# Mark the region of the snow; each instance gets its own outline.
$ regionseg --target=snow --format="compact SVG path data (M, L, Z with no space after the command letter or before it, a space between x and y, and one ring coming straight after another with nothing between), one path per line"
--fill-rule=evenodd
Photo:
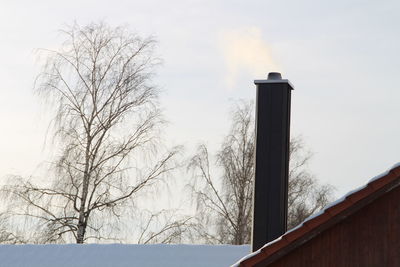
M148 245L97 244L80 245L72 244L66 245L0 245L0 266L9 267L68 267L129 267L135 266L148 267L157 267L161 266L166 267L222 267L231 265L250 252L250 245L237 246L231 245L168 245L164 244Z
M374 181L379 179L388 174L390 170L387 171L376 176L372 178L368 181L368 184L374 182Z
M266 244L262 247L256 251L249 254L243 257L238 261L234 264L230 266L232 267L239 267L241 262L256 255L260 253L262 249L268 246L281 240L282 238L282 236L279 237Z
M384 172L374 177L368 181L368 183L361 186L348 192L342 197L332 202L325 207L320 211L317 213L310 216L303 221L300 225L294 228L296 229L300 227L300 226L304 225L304 223L318 216L319 216L331 207L336 205L342 202L348 197L361 190L367 187L367 185L378 179L379 179L387 175L391 170L400 166L400 162L392 166L391 168ZM284 234L286 234L290 232L290 231L286 233ZM294 229L290 230L293 231Z
M368 183L372 183L372 182L381 178L384 176L386 176L391 170L396 168L399 167L400 167L400 162L399 162L395 164L391 167L391 168L384 172L379 175L376 176L371 179L370 179Z
M296 230L301 227L308 221L312 220L314 218L319 216L324 213L328 209L331 207L336 205L342 202L348 197L353 194L367 187L368 184L385 176L393 169L400 167L400 162L395 164L391 167L391 168L384 172L374 177L368 181L368 183L361 186L355 189L350 191L342 197L328 204L328 205L318 212L312 215L307 218L301 223L292 229L288 231L281 236L265 245L260 249L242 258L230 267L239 267L241 262L247 259L252 257L257 254L261 252L261 249L266 247L281 240L285 235L291 232Z
M129 267L135 266L148 267L158 266L169 267L220 267L227 266L238 267L241 261L260 253L261 249L250 254L250 245L235 246L233 245L167 245L163 244L151 245L93 244L83 245L69 244L67 245L0 245L0 267L6 267L10 266L15 267L81 267ZM303 222L286 234L299 228L306 222L320 215L329 208L341 202L350 195L362 189L367 185L363 185L355 190L352 190L343 197L331 203L317 214L312 215ZM386 175L390 170L371 179L369 183ZM282 236L274 240L263 246L263 248L281 240ZM391 168L392 169L400 166L400 162Z

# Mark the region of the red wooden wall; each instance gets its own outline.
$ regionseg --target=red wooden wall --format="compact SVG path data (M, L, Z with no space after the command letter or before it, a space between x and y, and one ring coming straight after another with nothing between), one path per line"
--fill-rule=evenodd
M372 267L395 266L400 266L400 186L382 196L339 223L326 230L310 240L295 249L280 259L267 266L276 267L308 267L312 266L325 267L336 267L347 266L351 267L364 266Z

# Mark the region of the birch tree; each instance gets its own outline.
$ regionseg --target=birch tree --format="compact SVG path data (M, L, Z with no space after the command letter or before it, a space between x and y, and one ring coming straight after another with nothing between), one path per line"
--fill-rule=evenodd
M0 214L0 244L22 244L27 242L23 239L23 238L18 232L15 228L11 227L12 223L13 222L9 222L9 218L8 218L6 213L2 212Z
M215 157L215 164L213 164L211 156L206 145L202 144L198 147L197 153L191 158L188 168L192 172L193 179L190 186L196 198L198 222L196 229L200 239L208 243L219 244L249 244L251 240L253 185L253 181L255 173L254 163L255 155L255 128L253 103L243 101L239 103L232 113L232 126ZM301 138L292 138L290 144L289 180L288 197L288 229L293 227L315 212L321 209L331 201L333 189L330 185L320 185L308 169L308 165L311 155L305 148Z
M40 97L46 99L56 113L52 125L54 132L54 142L59 156L51 165L52 172L47 175L45 185L36 183L31 180L16 179L13 185L5 189L19 206L18 214L38 219L40 227L45 233L43 242L60 242L72 239L81 244L92 238L107 238L107 224L111 218L117 219L123 212L124 203L146 188L156 185L166 174L174 168L174 158L178 149L160 152L159 134L163 121L158 103L159 91L152 83L154 68L159 61L154 55L155 41L151 38L143 38L130 32L124 27L114 28L102 23L84 26L74 25L61 32L65 40L59 50L41 50L47 56L47 61L35 84L35 89Z

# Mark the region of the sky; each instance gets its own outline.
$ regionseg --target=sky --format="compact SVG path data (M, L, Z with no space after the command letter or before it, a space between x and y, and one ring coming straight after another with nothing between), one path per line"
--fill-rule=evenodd
M154 36L158 41L157 54L164 60L154 81L162 90L161 101L167 121L166 139L169 144L184 144L188 156L200 142L205 142L215 151L228 131L230 106L239 99L254 99L256 90L253 80L266 78L268 72L278 71L295 86L292 95L292 136L301 135L314 156L309 168L320 181L335 186L337 197L356 187L400 161L400 118L400 92L397 79L400 72L400 32L399 1L358 1L354 0L318 1L305 0L261 1L176 0L118 1L51 1L47 0L29 1L16 1L0 0L0 173L0 182L7 174L34 175L43 161L50 160L45 141L50 115L38 96L33 93L33 82L41 67L37 48L57 48L63 40L57 29L74 22L85 24L102 20L114 26L125 25L142 36Z

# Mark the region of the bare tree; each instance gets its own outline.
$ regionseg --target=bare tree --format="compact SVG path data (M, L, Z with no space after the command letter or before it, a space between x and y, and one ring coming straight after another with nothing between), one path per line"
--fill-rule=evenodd
M59 157L52 165L53 172L49 174L46 185L20 179L16 179L14 185L6 187L5 191L12 195L14 203L19 203L19 210L14 213L37 218L39 227L45 232L43 242L61 242L73 239L78 243L82 243L91 238L102 239L109 235L107 225L112 219L118 219L122 212L124 203L145 189L159 182L161 178L176 166L173 161L178 149L167 151L160 157L158 139L160 127L163 123L158 102L159 91L151 83L154 68L158 61L153 55L155 41L151 38L142 38L121 27L113 28L101 23L82 27L76 24L61 32L66 40L60 50L43 50L47 55L47 62L42 72L37 78L35 87L40 96L50 101L56 113L53 123L55 145L59 150Z
M289 166L288 205L288 228L291 229L303 221L308 217L317 212L323 208L332 201L333 193L334 190L332 186L327 184L319 184L317 180L307 167L312 155L305 147L303 140L299 137L291 138L289 155L290 159Z
M0 244L21 244L26 243L26 239L25 241L15 228L16 227L11 227L11 223L9 221L7 214L2 212L1 214L0 212Z
M145 218L144 222L139 226L140 232L137 242L139 244L169 243L182 243L184 240L186 234L190 235L190 233L194 225L192 222L192 217L179 215L179 211L173 210L162 210L156 213L147 211L142 218Z
M236 107L233 113L231 130L225 138L221 148L216 155L216 164L215 169L210 162L210 156L207 148L204 144L200 145L196 155L192 157L188 169L191 170L194 178L191 187L196 196L199 223L196 228L201 238L208 243L235 244L249 244L251 236L252 202L254 170L255 144L255 127L253 109L253 104L249 102L241 102ZM331 199L333 190L330 185L320 185L306 167L312 155L305 150L302 138L293 138L290 143L289 206L288 227L292 228L307 217L327 205ZM218 176L212 176L211 171L221 172Z

